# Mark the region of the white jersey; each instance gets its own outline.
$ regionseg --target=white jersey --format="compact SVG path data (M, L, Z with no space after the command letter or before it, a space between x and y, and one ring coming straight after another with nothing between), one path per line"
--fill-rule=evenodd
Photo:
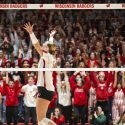
M38 74L37 86L42 86L46 88L47 90L54 91L53 80L52 72L53 73L52 71L39 71ZM44 52L42 57L40 59L38 64L38 68L53 68L56 61L55 60L54 56L49 53L46 53Z

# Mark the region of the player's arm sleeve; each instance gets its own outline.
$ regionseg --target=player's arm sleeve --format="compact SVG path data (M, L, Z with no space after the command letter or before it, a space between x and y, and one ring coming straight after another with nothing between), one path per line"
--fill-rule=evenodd
M30 38L34 47L41 56L43 55L43 51L41 46L40 45L40 44L34 33L31 33L30 36Z

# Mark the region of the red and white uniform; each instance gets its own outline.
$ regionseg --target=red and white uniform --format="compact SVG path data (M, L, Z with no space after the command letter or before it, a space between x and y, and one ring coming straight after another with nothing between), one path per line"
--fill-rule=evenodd
M41 86L46 88L46 89L50 91L54 91L53 78L53 72L51 71L39 71L38 74L37 86L40 86L41 88ZM54 57L54 56L49 53L43 52L43 55L40 59L39 63L38 64L38 68L53 68L55 63L56 63L56 61Z
M112 111L113 111L112 116L113 118L111 119L116 120L116 118L120 117L124 111L125 109L125 90L122 89L120 90L117 89L114 94L114 97Z

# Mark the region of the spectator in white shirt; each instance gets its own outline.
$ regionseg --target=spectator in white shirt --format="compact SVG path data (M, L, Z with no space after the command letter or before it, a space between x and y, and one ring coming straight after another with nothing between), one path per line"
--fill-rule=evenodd
M60 73L62 72L58 72L57 75L57 85L58 99L59 106L62 112L62 113L65 117L67 121L65 122L69 122L71 125L71 117L72 111L71 100L71 96L70 87L69 80L68 76L66 72L64 72L64 81L61 80L61 74Z
M30 115L31 116L33 124L34 125L36 125L36 101L37 87L38 86L34 85L34 78L31 76L29 76L28 79L28 84L23 86L21 90L23 93L24 91L24 99L25 113L25 125L28 125L29 119Z

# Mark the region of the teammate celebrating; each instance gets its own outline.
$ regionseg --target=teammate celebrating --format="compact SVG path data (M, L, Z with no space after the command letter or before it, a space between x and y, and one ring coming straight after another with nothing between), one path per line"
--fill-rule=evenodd
M38 125L55 125L55 123L49 119L46 118L46 114L48 107L49 104L52 99L54 94L54 90L53 81L52 72L50 71L39 71L38 74L38 79L37 83L38 89L38 95L36 105L36 109L37 115ZM40 55L40 59L39 61L38 68L52 68L56 66L56 61L54 55L56 50L56 46L53 42L53 38L56 32L57 31L53 30L51 31L49 41L46 41L41 47L38 40L35 35L33 31L33 25L32 25L29 23L28 23L24 25L24 29L29 33L30 37L31 40L33 45L37 51Z

